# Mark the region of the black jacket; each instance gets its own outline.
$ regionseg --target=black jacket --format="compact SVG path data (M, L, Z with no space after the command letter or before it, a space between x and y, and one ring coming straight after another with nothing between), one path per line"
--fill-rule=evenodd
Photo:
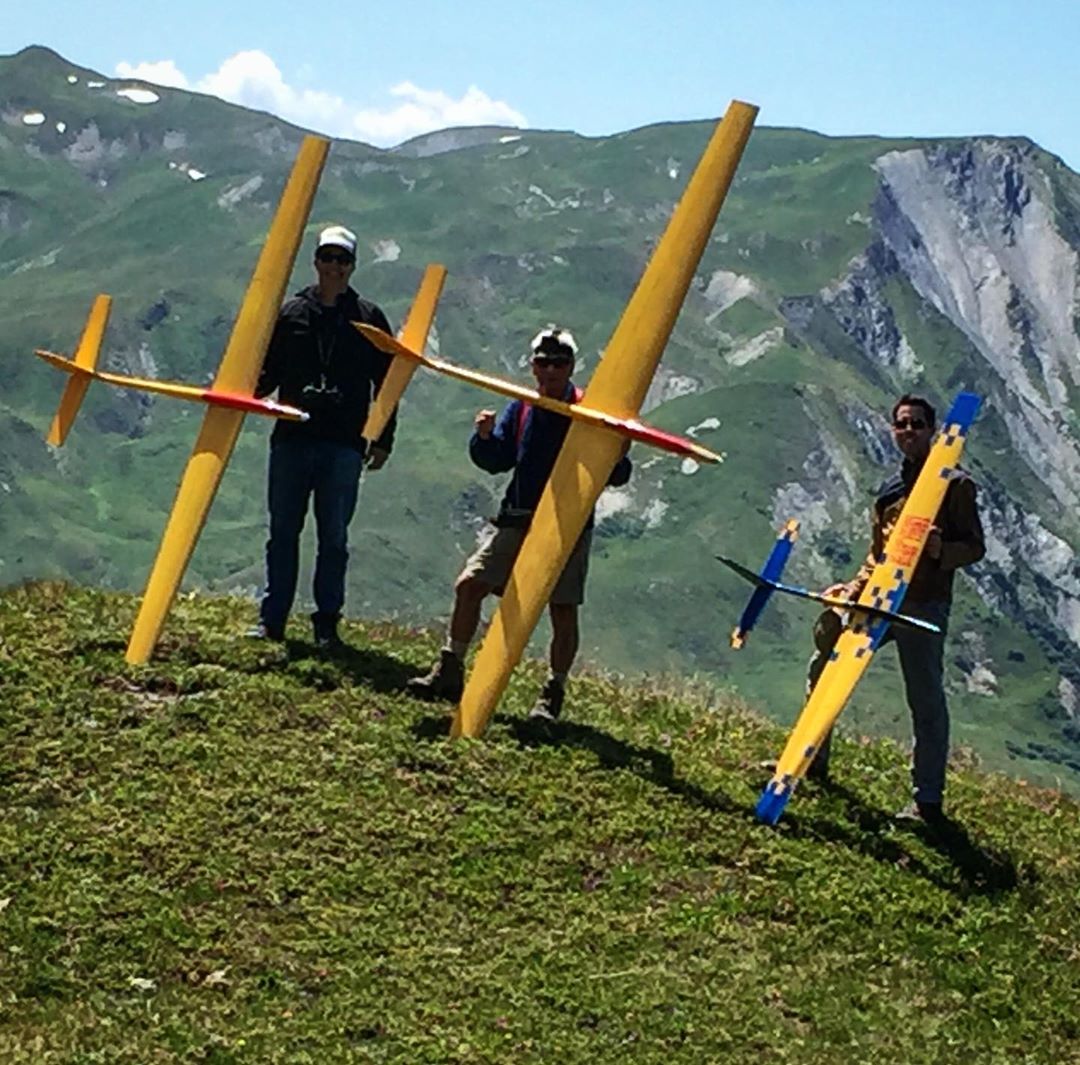
M371 402L387 372L390 358L372 345L349 323L355 321L371 324L391 334L391 327L380 308L348 288L332 308L318 302L317 287L312 284L282 305L254 394L264 398L276 389L280 401L309 412L309 422L277 421L272 439L325 439L352 446L363 452L367 444L361 435ZM376 445L384 450L391 451L396 424L396 411Z

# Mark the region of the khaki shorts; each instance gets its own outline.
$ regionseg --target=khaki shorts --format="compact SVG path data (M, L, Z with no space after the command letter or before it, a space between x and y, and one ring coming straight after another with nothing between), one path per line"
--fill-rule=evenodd
M510 573L527 531L525 528L492 527L487 530L479 547L467 560L457 580L475 578L492 587L496 594L502 595ZM549 602L557 605L579 605L583 603L592 530L587 528L580 536L555 586Z

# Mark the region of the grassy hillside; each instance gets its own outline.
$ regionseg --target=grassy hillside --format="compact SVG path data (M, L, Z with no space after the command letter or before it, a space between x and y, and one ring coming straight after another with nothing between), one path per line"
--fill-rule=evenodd
M841 741L834 786L801 789L777 830L756 825L750 812L764 776L757 763L777 751L783 734L738 704L673 682L637 687L600 674L573 680L568 721L548 732L523 719L541 677L537 665L521 669L486 740L449 743L443 711L405 698L400 684L437 646L431 635L380 623L347 625L348 654L322 660L297 628L285 650L236 639L253 611L237 599L192 597L181 600L155 663L133 670L121 661L134 600L57 584L34 584L0 592L0 722L5 740L0 838L0 1058L6 1062L751 1062L1061 1062L1078 1060L1080 811L1071 799L958 765L949 779L954 828L943 836L898 826L888 816L906 800L902 753L889 742Z

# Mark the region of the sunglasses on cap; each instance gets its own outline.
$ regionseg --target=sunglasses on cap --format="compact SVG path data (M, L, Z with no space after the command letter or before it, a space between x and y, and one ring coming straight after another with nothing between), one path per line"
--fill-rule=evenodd
M894 420L892 424L894 429L903 430L905 429L920 430L927 428L927 421L917 418L900 418Z
M328 263L338 263L348 265L354 263L354 257L344 250L338 251L326 250L320 249L316 254L316 259L321 262Z

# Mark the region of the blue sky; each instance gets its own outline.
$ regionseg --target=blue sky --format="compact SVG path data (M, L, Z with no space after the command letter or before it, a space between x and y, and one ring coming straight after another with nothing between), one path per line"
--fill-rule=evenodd
M110 76L141 73L277 113L321 132L387 145L447 125L494 123L607 134L654 122L719 116L733 96L761 105L760 124L805 127L832 134L934 135L1025 134L1080 170L1080 76L1080 4L1074 0L923 2L756 0L735 5L721 0L668 0L662 3L555 0L542 2L398 0L394 3L307 4L277 0L183 0L165 6L132 0L52 0L11 5L0 21L0 53L9 54L29 44L46 44L74 62Z

